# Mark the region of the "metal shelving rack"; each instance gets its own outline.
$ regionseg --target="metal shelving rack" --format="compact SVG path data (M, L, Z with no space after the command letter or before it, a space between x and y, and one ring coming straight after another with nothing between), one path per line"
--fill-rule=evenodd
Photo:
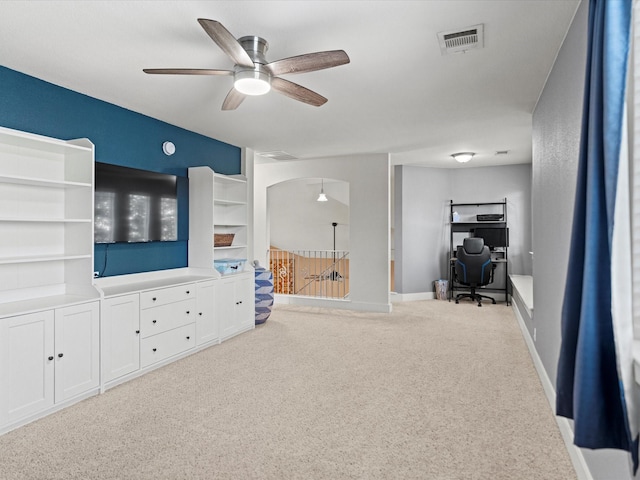
M449 273L449 283L448 300L454 298L456 291L469 291L469 288L455 282L454 265L457 246L462 243L463 233L468 235L476 228L500 228L505 230L504 235L508 239L507 201L505 197L502 201L494 202L462 203L456 203L450 199L450 209L449 220L450 224ZM508 290L508 245L492 250L492 262L497 265L495 274L499 275L498 279L494 278L494 282L478 289L482 293L496 292L504 294L505 304L510 305L510 294ZM502 221L477 221L477 214L493 213L502 215ZM454 222L454 212L459 216Z

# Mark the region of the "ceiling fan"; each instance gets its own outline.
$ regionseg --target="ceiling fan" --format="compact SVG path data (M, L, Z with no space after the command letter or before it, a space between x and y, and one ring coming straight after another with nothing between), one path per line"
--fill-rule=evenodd
M326 98L302 86L284 79L279 75L305 73L330 68L349 63L350 59L343 50L324 51L300 55L271 62L266 61L265 54L268 48L267 40L256 36L247 36L237 39L218 21L206 19L197 19L201 26L211 38L235 63L233 70L172 68L168 69L142 69L148 74L216 75L234 76L234 85L227 95L222 106L222 110L235 110L248 95L260 95L268 93L272 89L289 97L313 106L320 106L327 102Z

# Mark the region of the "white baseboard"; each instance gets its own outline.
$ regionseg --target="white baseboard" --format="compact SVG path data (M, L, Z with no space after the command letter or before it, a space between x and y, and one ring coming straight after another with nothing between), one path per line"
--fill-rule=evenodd
M347 299L343 300L339 299L320 298L280 294L274 294L274 304L285 304L307 306L325 308L331 308L356 311L362 311L380 313L391 313L391 303L381 304L376 303L354 302Z
M390 296L390 301L393 303L408 301L430 300L435 299L435 292L423 292L404 294L400 294L393 291Z
M555 411L556 393L554 387L547 374L523 319L515 302L512 307L533 362L543 387L546 396L563 439L577 476L579 480L593 480L592 476L582 453L580 449L573 444L574 434L568 419L556 415Z

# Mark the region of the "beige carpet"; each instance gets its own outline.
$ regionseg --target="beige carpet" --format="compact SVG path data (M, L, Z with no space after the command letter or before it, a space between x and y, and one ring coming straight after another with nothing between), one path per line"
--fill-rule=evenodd
M2 479L404 479L570 480L576 477L510 307L486 304L481 309L473 304L432 300L394 304L394 314L370 314L292 306L277 306L269 320L255 330L177 362L0 437L0 475Z

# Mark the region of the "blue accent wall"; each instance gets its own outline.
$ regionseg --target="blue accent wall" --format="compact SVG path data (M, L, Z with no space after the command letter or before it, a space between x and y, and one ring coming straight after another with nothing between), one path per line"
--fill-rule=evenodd
M220 174L241 174L241 152L240 148L175 126L132 111L0 66L0 126L66 140L77 138L88 138L95 146L95 161L172 174L187 178L187 167L207 165ZM187 266L188 208L188 191L184 187L179 190L179 241L130 244L95 245L95 270L106 276L183 267ZM172 141L176 147L176 154L167 157L162 151L163 141Z

